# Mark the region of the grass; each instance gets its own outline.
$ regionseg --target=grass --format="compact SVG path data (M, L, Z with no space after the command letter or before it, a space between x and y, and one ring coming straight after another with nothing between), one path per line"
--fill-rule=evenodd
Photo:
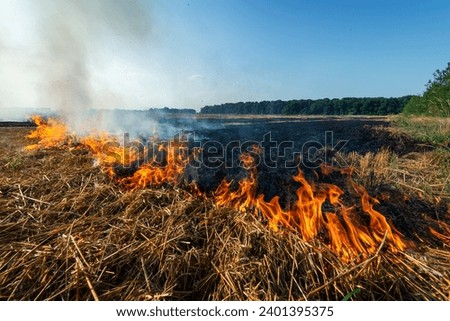
M125 190L113 182L94 165L93 158L84 150L78 149L23 151L26 141L22 138L25 134L24 130L2 131L0 176L0 300L343 300L450 300L450 252L447 245L430 238L426 231L418 232L417 247L395 254L389 251L381 243L377 252L366 260L344 263L320 240L305 242L297 232L285 230L273 232L262 218L249 213L218 207L207 197L196 197L185 190L171 187ZM358 180L367 180L373 190L394 174L388 167L395 163L400 169L406 161L384 151L368 155L354 155ZM411 215L408 219L414 228L428 227L428 217L421 215ZM14 168L6 160L22 159L20 167ZM400 206L409 215L415 204ZM425 163L420 159L417 166Z
M398 130L405 133L422 142L442 147L449 152L450 144L450 117L435 117L413 116L398 115L392 117L392 122Z
M369 152L363 155L355 152L344 156L345 161L354 167L356 176L363 185L374 190L384 185L391 185L397 187L404 193L410 195L414 195L419 198L432 202L438 203L443 200L450 201L450 161L449 152L442 149L420 152L413 152L400 156L387 149L383 149L378 152L373 153Z
M356 289L345 295L345 297L341 300L344 301L348 301L354 296L360 292L361 290L360 288L356 288Z
M401 177L403 178L402 184L407 184L426 195L433 195L439 198L442 197L450 198L450 117L429 117L409 116L399 115L392 118L393 129L406 134L424 144L429 144L432 148L429 152L419 153L413 153L402 159L396 164L392 164L391 168L397 171L400 176L396 175L399 182Z

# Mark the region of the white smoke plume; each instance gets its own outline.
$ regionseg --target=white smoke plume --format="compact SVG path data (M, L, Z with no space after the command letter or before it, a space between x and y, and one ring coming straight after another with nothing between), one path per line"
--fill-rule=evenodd
M107 61L101 61L101 52L115 41L124 46L133 41L139 42L144 41L150 33L151 23L147 10L138 1L122 0L115 1L97 0L79 0L75 1L65 0L41 0L33 2L37 15L37 21L40 47L38 61L40 76L39 83L42 101L58 111L75 131L87 131L93 126L102 127L114 127L109 118L108 124L101 124L103 119L91 119L100 116L86 112L92 108L110 107L101 102L102 93L96 92L90 72L97 64L107 64ZM114 101L108 101L114 105L121 105L120 96L109 95L114 97Z

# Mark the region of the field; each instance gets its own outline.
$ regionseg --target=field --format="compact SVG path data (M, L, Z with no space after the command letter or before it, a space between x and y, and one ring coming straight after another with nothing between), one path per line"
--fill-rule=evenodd
M5 300L450 300L450 202L448 141L440 141L438 145L425 144L391 126L388 119L383 117L326 118L322 117L192 117L186 118L160 119L161 141L183 141L176 133L179 128L187 138L184 145L190 152L201 146L196 162L183 163L183 171L166 173L171 163L160 166L166 176L159 181L141 175L137 184L133 179L142 167L141 158L135 159L127 166L106 160L94 152L94 143L71 137L49 147L41 145L28 151L24 147L39 142L26 137L34 127L0 127L0 299ZM301 225L306 221L318 223L315 227ZM307 198L302 205L297 201L300 197Z

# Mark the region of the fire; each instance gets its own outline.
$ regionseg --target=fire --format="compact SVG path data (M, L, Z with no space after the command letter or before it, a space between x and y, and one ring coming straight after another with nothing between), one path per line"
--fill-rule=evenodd
M370 196L366 189L352 180L352 169L338 169L325 165L321 169L322 174L327 175L338 170L348 181L346 188L347 192L334 184L314 183L307 180L301 170L291 178L299 186L295 192L295 200L287 207L282 206L279 195L266 202L264 194L257 194L258 181L255 160L260 152L256 146L251 152L244 153L240 156L240 160L248 175L239 181L232 181L223 180L212 195L215 205L219 207L230 207L242 212L251 212L266 219L270 228L275 231L286 229L299 233L304 241L309 242L318 239L345 262L364 259L378 252L382 247L393 252L404 251L409 244L384 215L375 209L378 200ZM199 155L199 150L195 150L188 156L186 147L179 141L159 143L156 150L151 150L146 146L137 146L121 144L118 138L104 133L96 133L75 139L64 124L56 119L45 120L39 117L33 117L38 128L26 137L40 140L37 144L28 146L27 150L71 146L75 148L88 148L105 173L123 187L133 189L151 186L176 185L180 184L190 157L196 159ZM449 237L431 228L430 233L449 245ZM193 191L193 195L203 195L194 181L187 185ZM439 228L450 235L447 225L443 225ZM357 201L353 204L347 205L349 199ZM119 174L121 168L126 174Z
M431 227L429 228L431 233L437 238L439 239L447 245L450 246L450 226L449 226L442 222L437 221L436 223L437 223L440 229L444 231L445 234L443 234L439 232Z
M32 119L37 126L36 130L30 133L26 138L34 139L38 139L40 143L27 146L25 150L36 150L42 148L50 148L61 147L69 142L69 136L67 126L61 122L54 118L49 118L46 122L42 117L38 116L33 116Z
M304 176L303 172L299 170L298 174L293 176L293 180L301 184L296 193L296 202L288 209L283 209L280 203L278 195L266 202L263 194L255 195L257 181L255 177L255 171L251 169L248 177L238 182L239 187L236 191L231 188L233 182L222 181L215 193L215 203L219 206L231 206L241 211L250 210L265 217L273 230L278 231L281 227L297 231L301 234L303 240L308 241L319 238L325 240L329 247L345 261L349 261L356 258L366 258L375 253L384 242L392 252L405 250L407 245L400 233L390 224L382 214L374 209L377 200L369 196L364 187L357 184L348 176L354 192L360 199L359 205L363 213L358 213L357 206L346 206L343 201L344 191L334 184L320 184L316 186L309 183ZM334 209L334 211L323 211L324 205L327 201ZM248 154L242 157L249 168ZM363 224L364 218L370 220L368 225ZM325 168L324 172L330 173L330 168Z
M239 188L233 193L230 189L233 181L227 182L225 179L221 182L215 193L215 204L221 207L232 207L237 209L242 212L254 206L257 200L253 196L256 191L256 169L253 165L253 158L247 154L241 154L240 159L244 168L248 169L249 177L243 179L238 182Z
M172 144L161 144L158 149L165 154L164 162L159 162L157 158L153 157L150 161L145 163L141 166L138 169L131 177L126 177L118 181L128 188L144 188L148 186L159 186L166 184L178 185L188 161L188 157L183 153L184 149L182 145L178 144Z
M93 134L80 139L80 143L91 151L99 164L106 169L111 169L116 164L120 164L128 166L131 166L132 163L138 159L138 153L133 149L128 149L123 146L121 146L117 138L106 133L101 133L97 134ZM110 173L112 176L113 172Z
M108 176L112 178L125 187L131 189L140 188L144 188L148 186L160 186L164 184L170 184L177 185L189 159L184 152L185 150L181 143L173 142L165 144L160 143L154 156L150 157L148 156L153 153L145 147L140 149L133 145L127 146L120 143L118 137L103 132L99 133L93 133L84 137L79 137L75 146L79 148L86 148L94 155L96 162ZM59 120L52 118L46 120L36 115L33 119L37 126L36 130L27 136L27 138L34 139L40 139L38 143L26 147L27 150L35 150L41 148L61 147L75 142L74 135L69 136L67 126ZM132 176L121 177L117 174L115 168L129 169L133 173ZM162 155L162 159L158 158Z

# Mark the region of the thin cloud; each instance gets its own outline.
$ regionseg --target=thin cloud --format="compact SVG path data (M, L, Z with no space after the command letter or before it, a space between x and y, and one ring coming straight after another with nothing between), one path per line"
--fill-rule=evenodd
M188 77L190 78L187 78L191 81L197 81L205 79L206 78L202 75L198 74L194 74Z

